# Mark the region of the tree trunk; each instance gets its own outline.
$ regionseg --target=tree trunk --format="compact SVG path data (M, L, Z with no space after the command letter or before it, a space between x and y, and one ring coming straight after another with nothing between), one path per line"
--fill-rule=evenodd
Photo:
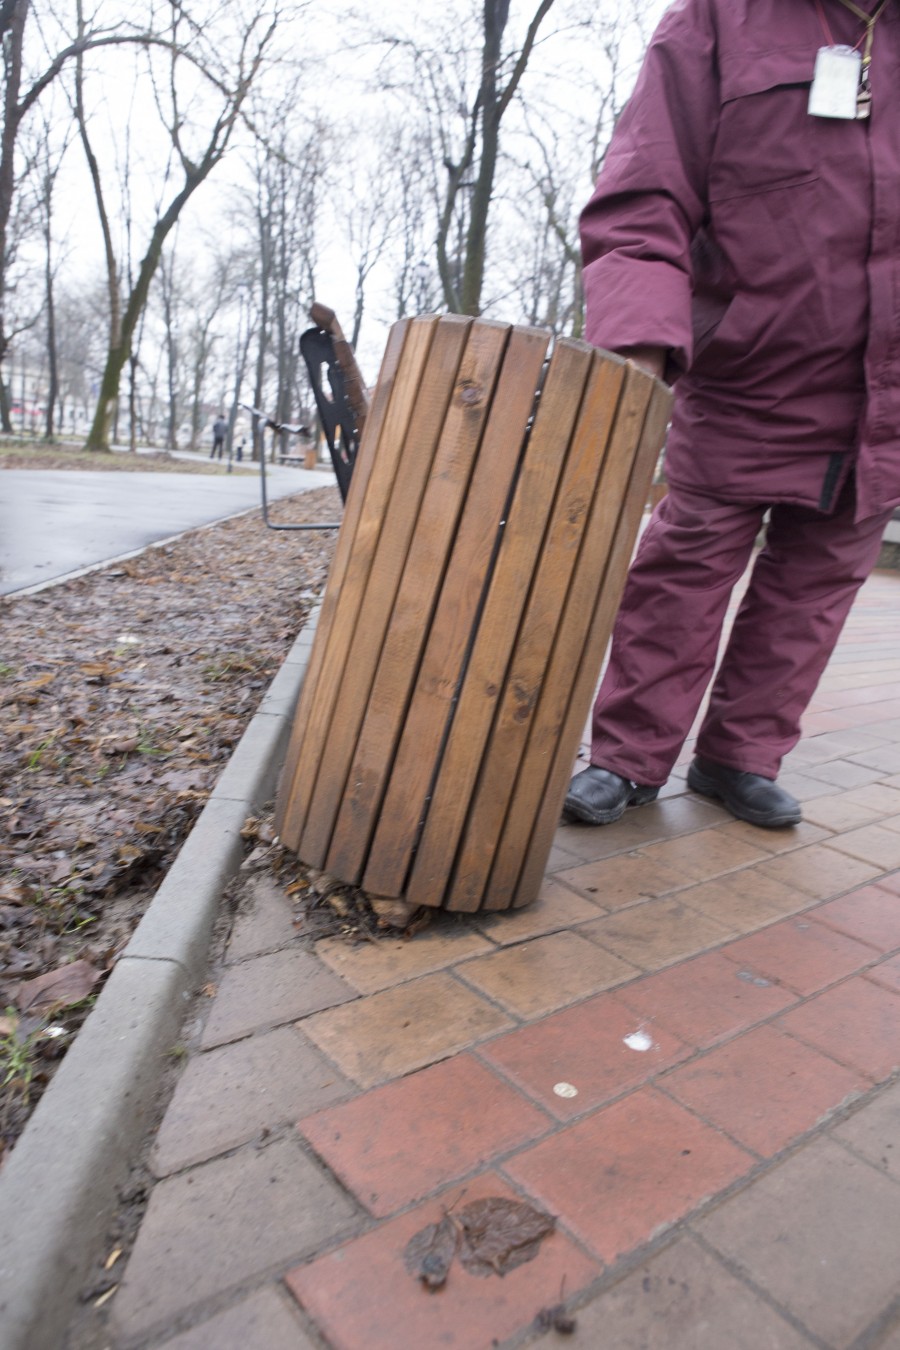
M487 231L499 155L501 121L525 72L540 26L555 0L540 0L507 83L501 89L498 83L498 72L502 57L502 43L509 16L510 0L484 0L481 75L478 97L470 114L470 125L464 151L458 164L446 164L449 176L437 237L437 260L445 301L451 309L478 317L480 313L486 261ZM467 171L477 160L477 165L461 253L461 277L455 277L448 253L448 245L457 203Z
M177 221L186 202L208 175L219 156L207 158L188 176L184 186L157 221L122 316L119 341L110 346L101 383L100 394L92 426L87 439L86 448L93 450L108 449L115 405L118 398L122 371L131 351L137 325L146 304L150 285L160 261L165 240Z
M79 53L75 63L75 116L93 187L103 241L109 311L109 353L119 348L122 342L121 287L118 264L113 243L112 230L106 206L99 166L89 138L83 98L83 57ZM88 449L109 450L109 431L107 427L102 444L88 441ZM78 0L78 38L84 37L83 4ZM101 388L101 397L108 386L105 373ZM117 403L119 387L118 376L113 397ZM119 374L129 353L125 351L119 367Z
M146 305L151 282L159 265L165 241L189 199L205 180L226 152L241 108L262 63L264 54L279 22L277 16L272 18L267 29L254 42L254 51L241 65L240 76L216 119L209 140L201 157L196 162L185 155L181 142L182 123L177 119L166 128L184 172L184 184L154 224L150 239L122 315L119 339L111 342L101 383L100 395L86 445L88 449L106 449L109 445L110 432L124 365L132 350L135 330ZM255 19L246 35L248 43L256 24Z
M49 369L45 422L45 437L50 442L54 436L54 410L59 394L59 382L53 273L51 255L49 199L46 227L46 252L45 275L48 371Z
M255 374L253 406L261 410L264 393L266 360L269 341L270 292L272 267L271 248L271 215L264 212L261 205L258 209L258 222L260 231L260 322ZM258 462L264 453L264 428L259 419L254 417L252 423L252 459Z
M12 0L7 7L8 22L3 35L3 58L5 82L3 127L0 136L0 370L5 366L9 345L7 333L5 267L9 223L15 186L15 150L21 115L19 104L22 72L24 32L29 10L29 0ZM8 397L0 400L0 423L4 432L12 433Z

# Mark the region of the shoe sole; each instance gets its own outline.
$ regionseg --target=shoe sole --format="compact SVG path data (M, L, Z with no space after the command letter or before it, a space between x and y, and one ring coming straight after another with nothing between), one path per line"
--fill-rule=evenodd
M613 823L622 817L627 809L653 802L658 795L659 788L639 787L632 793L627 802L618 808L600 812L591 812L579 804L571 807L566 801L563 810L563 820L568 823L583 823L591 825L603 825Z
M785 828L801 823L802 814L799 808L777 815L770 813L756 812L734 800L721 786L717 781L709 777L692 765L688 771L687 779L688 787L693 791L708 798L720 800L734 817L762 828Z

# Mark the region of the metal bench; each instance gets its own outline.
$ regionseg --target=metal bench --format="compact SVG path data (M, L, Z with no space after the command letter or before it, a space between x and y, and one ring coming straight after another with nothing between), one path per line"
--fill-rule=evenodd
M317 410L331 458L342 501L346 500L369 406L367 391L353 353L332 310L315 302L309 312L314 324L300 336L300 351L306 365ZM260 448L259 461L262 513L266 528L278 531L307 531L339 528L340 522L275 524L269 517L266 481L265 452ZM310 432L308 426L279 423L259 409L243 404L254 420L254 442L259 425L280 435L301 436ZM275 455L279 464L305 464L306 456L286 452Z

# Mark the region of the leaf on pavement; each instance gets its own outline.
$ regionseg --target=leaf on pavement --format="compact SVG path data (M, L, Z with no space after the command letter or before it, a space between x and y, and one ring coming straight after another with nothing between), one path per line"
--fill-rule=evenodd
M427 1225L411 1238L404 1251L404 1262L409 1273L420 1279L427 1288L435 1290L444 1286L454 1257L458 1255L463 1268L471 1274L480 1276L503 1275L537 1256L542 1241L555 1227L554 1217L523 1202L501 1197L489 1197L470 1203L455 1213L447 1213L439 1223Z
M462 1230L459 1255L463 1267L472 1274L487 1275L494 1273L502 1275L537 1256L542 1240L556 1227L554 1217L523 1202L501 1197L491 1197L469 1203L458 1212L455 1220Z
M577 1329L577 1320L567 1310L564 1304L560 1303L540 1310L534 1320L534 1329L542 1334L554 1330L563 1335L572 1335Z
M428 1289L437 1290L444 1285L457 1248L459 1233L457 1226L449 1216L445 1216L438 1224L429 1224L410 1239L404 1251L404 1262L409 1273L420 1279Z

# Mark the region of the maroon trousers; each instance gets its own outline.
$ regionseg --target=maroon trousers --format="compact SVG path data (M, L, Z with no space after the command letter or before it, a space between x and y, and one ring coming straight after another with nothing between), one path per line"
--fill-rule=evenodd
M649 522L631 569L613 634L610 661L594 707L591 761L642 785L664 784L689 733L714 670L728 601L751 556L768 505L724 503L672 486ZM875 564L890 511L856 522L852 480L831 515L784 503L773 506L766 535L719 666L696 746L697 753L719 764L775 779L783 757L798 741L800 721L828 661L858 589Z

